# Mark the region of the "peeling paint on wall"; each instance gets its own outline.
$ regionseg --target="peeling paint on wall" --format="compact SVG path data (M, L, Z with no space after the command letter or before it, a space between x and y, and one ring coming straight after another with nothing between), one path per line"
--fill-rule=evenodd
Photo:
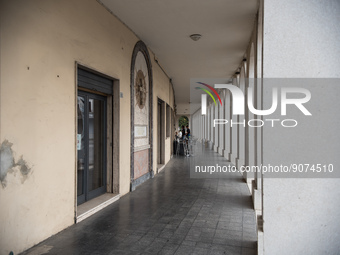
M13 144L6 140L1 144L0 149L0 180L3 187L6 187L6 178L7 174L13 167L15 165L13 156L13 152L11 148Z
M7 183L6 178L8 173L14 173L16 168L19 168L21 174L23 178L22 179L22 183L27 179L28 175L31 171L31 169L23 158L23 156L21 156L17 162L15 162L14 155L12 148L13 144L8 141L9 140L4 140L0 147L0 181L4 189L7 185Z

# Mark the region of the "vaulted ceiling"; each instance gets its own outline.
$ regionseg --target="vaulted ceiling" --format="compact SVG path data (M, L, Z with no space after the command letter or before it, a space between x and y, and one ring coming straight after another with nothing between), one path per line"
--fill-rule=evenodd
M247 48L254 25L258 4L257 0L130 0L98 0L131 29L155 54L158 61L171 79L174 86L177 109L177 114L190 114L190 78L224 78L229 80L240 64ZM194 41L190 38L191 34L202 34L201 40Z

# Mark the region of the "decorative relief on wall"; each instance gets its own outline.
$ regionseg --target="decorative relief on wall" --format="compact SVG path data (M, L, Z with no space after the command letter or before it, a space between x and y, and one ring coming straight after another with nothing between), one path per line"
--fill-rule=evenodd
M137 148L148 145L150 144L148 132L149 130L149 95L149 85L148 68L147 63L145 57L140 50L137 54L135 63L134 74L134 120L134 129L135 133L134 142L134 147Z
M146 100L146 96L147 90L146 88L145 77L142 70L138 70L137 72L137 76L135 82L135 86L136 104L140 107L138 108L143 109L145 106Z

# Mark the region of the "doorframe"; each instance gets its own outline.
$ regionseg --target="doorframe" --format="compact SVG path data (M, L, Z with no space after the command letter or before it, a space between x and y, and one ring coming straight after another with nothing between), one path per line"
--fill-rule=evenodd
M120 154L120 99L121 96L120 91L120 81L113 77L103 73L78 61L75 61L75 69L74 101L74 116L76 116L77 112L78 82L78 69L81 69L111 80L113 86L113 90L111 95L81 88L83 90L92 93L106 96L107 106L106 105L107 118L106 116L107 129L106 154L107 152L106 163L107 174L106 177L106 193L116 194L119 198L120 190L119 178L120 176L120 166L119 162ZM74 171L75 175L74 182L74 203L75 207L74 212L74 219L76 224L78 222L77 217L77 118L74 117L74 143L75 145L74 150L75 166Z
M165 163L165 108L165 103L162 99L158 98L157 99L157 140L158 138L157 145L157 172L158 170L158 165L164 165ZM160 112L158 111L158 107L160 104Z

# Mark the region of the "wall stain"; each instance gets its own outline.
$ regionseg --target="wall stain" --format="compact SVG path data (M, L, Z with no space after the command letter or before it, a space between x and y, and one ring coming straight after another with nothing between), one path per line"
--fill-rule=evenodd
M15 176L15 169L19 168L21 174L23 178L22 179L22 184L26 180L28 176L31 171L31 169L28 165L28 163L23 159L22 155L17 162L15 162L14 153L12 149L12 143L7 140L5 140L1 143L0 150L0 181L4 189L7 185L7 181L6 178L8 173L13 173Z

